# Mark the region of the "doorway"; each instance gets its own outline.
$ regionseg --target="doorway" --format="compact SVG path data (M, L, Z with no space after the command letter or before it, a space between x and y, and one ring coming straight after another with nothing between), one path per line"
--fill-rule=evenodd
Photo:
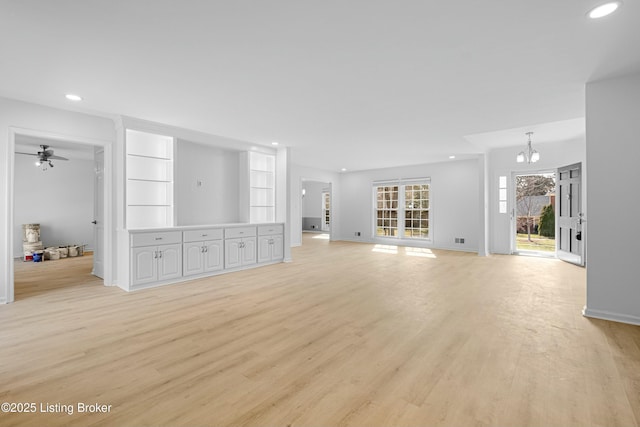
M556 232L555 221L556 199L556 173L551 171L520 174L514 174L513 180L514 196L514 206L512 230L514 253L526 255L549 256L554 257L556 253Z
M301 186L302 190L301 195L301 223L302 233L312 233L318 235L313 238L323 238L329 241L330 237L332 220L331 207L332 202L331 183L326 182L302 179ZM304 240L305 239L301 239L301 244Z
M23 268L16 269L16 261L24 258L24 251L16 249L16 239L22 240L22 232L18 233L16 229L21 227L22 219L16 216L16 208L21 202L20 198L27 197L34 187L27 187L26 195L17 179L25 179L17 172L22 157L29 159L28 155L16 154L25 150L24 144L37 147L33 152L37 155L38 151L43 151L41 145L49 145L54 149L58 147L66 149L72 146L80 147L88 153L91 175L96 171L94 161L94 151L101 151L103 155L101 174L102 187L100 193L102 198L101 215L103 225L102 236L98 241L94 240L93 250L101 253L99 265L103 270L102 279L90 274L96 270L92 258L84 258L83 263L89 265L90 281L105 285L112 285L111 259L112 233L111 220L112 216L107 206L112 206L111 193L112 166L111 157L112 147L110 141L64 135L21 128L10 128L8 150L10 157L6 174L8 181L7 215L8 259L3 260L7 273L7 303L13 302L15 298L16 272L22 274ZM93 205L87 219L92 234L94 233L92 219L96 220ZM64 160L54 158L53 165L56 169L64 170ZM47 212L48 205L44 201L33 210L41 210L44 218ZM45 173L30 159L31 173ZM44 232L48 234L43 245L54 242L51 238L53 227L47 232L45 227ZM95 204L94 196L90 193L85 195L90 206ZM72 188L62 186L61 191L80 193ZM83 243L70 238L68 243L73 246L76 242L80 247ZM94 178L89 175L88 179L90 187L94 185ZM72 202L70 206L64 206L71 212L75 209ZM33 191L32 198L39 198ZM61 154L60 150L56 150L55 155ZM66 275L66 269L59 269ZM48 274L42 277L49 279ZM25 152L30 153L28 147ZM47 167L51 167L47 161ZM72 176L78 179L83 178ZM38 161L38 157L33 158Z

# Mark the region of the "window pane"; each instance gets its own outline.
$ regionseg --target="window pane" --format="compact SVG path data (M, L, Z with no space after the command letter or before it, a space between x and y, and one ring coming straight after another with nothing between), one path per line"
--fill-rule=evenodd
M500 189L499 190L499 200L501 200L502 201L507 199L507 190L504 188Z
M499 188L506 188L507 186L507 177L505 176L500 176L499 179Z
M507 213L507 202L505 201L500 201L499 204L499 213Z

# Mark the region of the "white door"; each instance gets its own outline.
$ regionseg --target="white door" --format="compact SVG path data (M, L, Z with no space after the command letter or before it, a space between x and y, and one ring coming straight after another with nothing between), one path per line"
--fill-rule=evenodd
M157 261L156 263L157 252L156 247L141 247L137 248L133 248L131 253L132 273L132 285L139 285L156 281L157 273Z
M225 268L232 268L241 266L241 258L240 256L242 239L226 239L224 245L225 243Z
M272 236L273 241L272 248L272 260L279 260L283 259L284 255L283 251L284 249L283 239L283 235L276 235Z
M582 196L581 163L575 164L559 168L557 172L557 182L556 219L557 229L556 234L557 256L561 259L579 265L584 265L584 235L583 233Z
M222 240L215 240L213 241L208 241L204 242L204 271L208 272L220 270L223 268L223 245Z
M271 261L272 254L271 251L271 240L272 236L260 236L258 239L258 262L262 262Z
M104 150L100 148L94 152L94 217L93 221L94 227L94 232L93 267L92 274L103 279L104 275L104 210Z
M183 272L184 276L198 274L204 272L203 257L203 250L204 246L203 242L191 242L183 244L183 266L184 270Z
M330 231L330 192L322 192L322 208L321 231Z
M157 268L159 281L172 279L182 277L182 267L181 244L173 244L171 245L158 246L158 266Z
M247 238L243 239L243 245L241 253L242 257L242 265L253 264L257 262L257 247L256 238L254 237L252 238Z

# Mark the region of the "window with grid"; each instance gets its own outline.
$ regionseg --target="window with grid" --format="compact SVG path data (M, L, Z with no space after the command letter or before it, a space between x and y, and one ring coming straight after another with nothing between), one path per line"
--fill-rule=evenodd
M374 235L381 237L392 237L406 239L430 239L430 182L428 178L420 179L402 180L395 182L374 183L375 205L375 226Z
M398 186L378 186L376 189L376 201L377 205L376 214L376 236L389 236L394 237L398 236Z
M429 184L404 185L405 191L405 217L404 238L429 238Z

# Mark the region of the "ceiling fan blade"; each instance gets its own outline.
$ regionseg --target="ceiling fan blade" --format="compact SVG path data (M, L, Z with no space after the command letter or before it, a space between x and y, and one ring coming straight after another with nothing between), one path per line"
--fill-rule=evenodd
M55 155L51 155L46 157L49 159L62 160L67 160L69 159L59 156Z
M16 154L20 154L34 156L38 156L38 154L30 153L19 152L15 152Z

